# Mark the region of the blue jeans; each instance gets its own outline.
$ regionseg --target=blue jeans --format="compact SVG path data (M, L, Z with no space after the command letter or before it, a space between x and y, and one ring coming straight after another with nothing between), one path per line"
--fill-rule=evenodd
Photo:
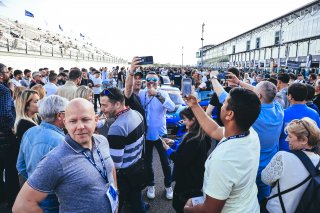
M44 213L58 213L59 211L59 204L58 199L55 194L50 194L46 197L47 198L40 203L40 207L44 210Z
M166 188L171 187L172 177L170 164L169 166L169 160L165 150L160 139L159 139L155 141L146 140L145 147L145 162L148 173L148 175L150 178L148 186L154 186L154 173L152 165L153 155L153 147L155 146L158 152L160 159L163 172L164 176L164 184Z
M118 212L121 212L121 210L124 204L124 201L126 204L130 204L130 208L131 212L136 213L144 213L146 212L145 203L142 201L141 190L132 190L127 182L123 176L118 173L117 174L117 183L119 190L119 208Z

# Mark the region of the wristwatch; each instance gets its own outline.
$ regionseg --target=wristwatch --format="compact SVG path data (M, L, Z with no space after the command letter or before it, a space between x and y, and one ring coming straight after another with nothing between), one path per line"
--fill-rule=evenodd
M217 79L217 77L218 76L215 75L211 76L211 79Z
M158 91L155 96L157 98L159 98L161 95L160 91L159 93Z

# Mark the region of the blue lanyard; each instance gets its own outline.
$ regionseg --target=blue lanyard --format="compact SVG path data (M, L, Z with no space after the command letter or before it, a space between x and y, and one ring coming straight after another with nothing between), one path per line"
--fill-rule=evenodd
M103 173L101 170L91 158L87 155L85 151L82 151L82 153L88 160L98 171L103 178L104 178L107 183L110 181L108 181L107 172L103 158L98 147L96 145L97 152L101 161L103 168ZM93 156L92 157L93 159Z
M241 138L248 136L250 133L250 131L247 131L243 133L237 135L231 136L225 139L220 142L219 142L217 146L218 146L227 141L232 139Z

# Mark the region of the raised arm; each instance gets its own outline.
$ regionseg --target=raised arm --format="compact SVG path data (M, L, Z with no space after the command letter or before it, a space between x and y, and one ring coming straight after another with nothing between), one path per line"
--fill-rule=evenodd
M125 83L125 87L124 94L126 98L130 98L133 92L133 88L134 74L136 70L136 68L140 66L139 64L140 62L140 58L136 57L134 57L132 61L130 71L129 70L129 75L127 75Z
M227 81L230 82L237 84L242 87L246 89L248 89L252 91L254 91L254 89L255 87L250 84L247 83L239 80L233 73L229 72L227 75L228 77Z
M200 125L206 133L207 134L212 138L219 141L224 137L223 128L218 125L214 120L213 121L200 106L197 101L196 97L192 95L190 95L186 97L186 101L187 105L191 108L198 121Z

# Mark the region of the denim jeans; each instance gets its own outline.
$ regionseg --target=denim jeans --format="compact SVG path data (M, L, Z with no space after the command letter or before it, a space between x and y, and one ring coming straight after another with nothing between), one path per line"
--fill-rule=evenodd
M14 134L10 130L7 132L1 132L0 135L0 200L2 201L6 200L9 208L11 208L20 189L19 184L18 173L16 167L17 158L19 150L19 145ZM3 171L5 176L5 181L3 181Z
M149 186L154 186L154 173L152 165L153 155L153 147L155 146L158 152L160 159L163 172L164 176L164 183L165 187L171 187L172 178L171 169L168 157L160 139L159 139L155 141L146 140L145 147L145 159L146 167L148 171L148 176L150 177Z
M117 175L117 181L119 192L119 207L118 212L122 212L121 209L125 203L130 205L130 208L131 212L136 213L144 213L146 212L145 203L142 201L141 190L132 190L129 185L125 179L125 178L118 174Z
M59 204L58 199L55 194L50 194L46 197L47 198L40 203L40 207L44 210L44 213L58 213L59 211Z

